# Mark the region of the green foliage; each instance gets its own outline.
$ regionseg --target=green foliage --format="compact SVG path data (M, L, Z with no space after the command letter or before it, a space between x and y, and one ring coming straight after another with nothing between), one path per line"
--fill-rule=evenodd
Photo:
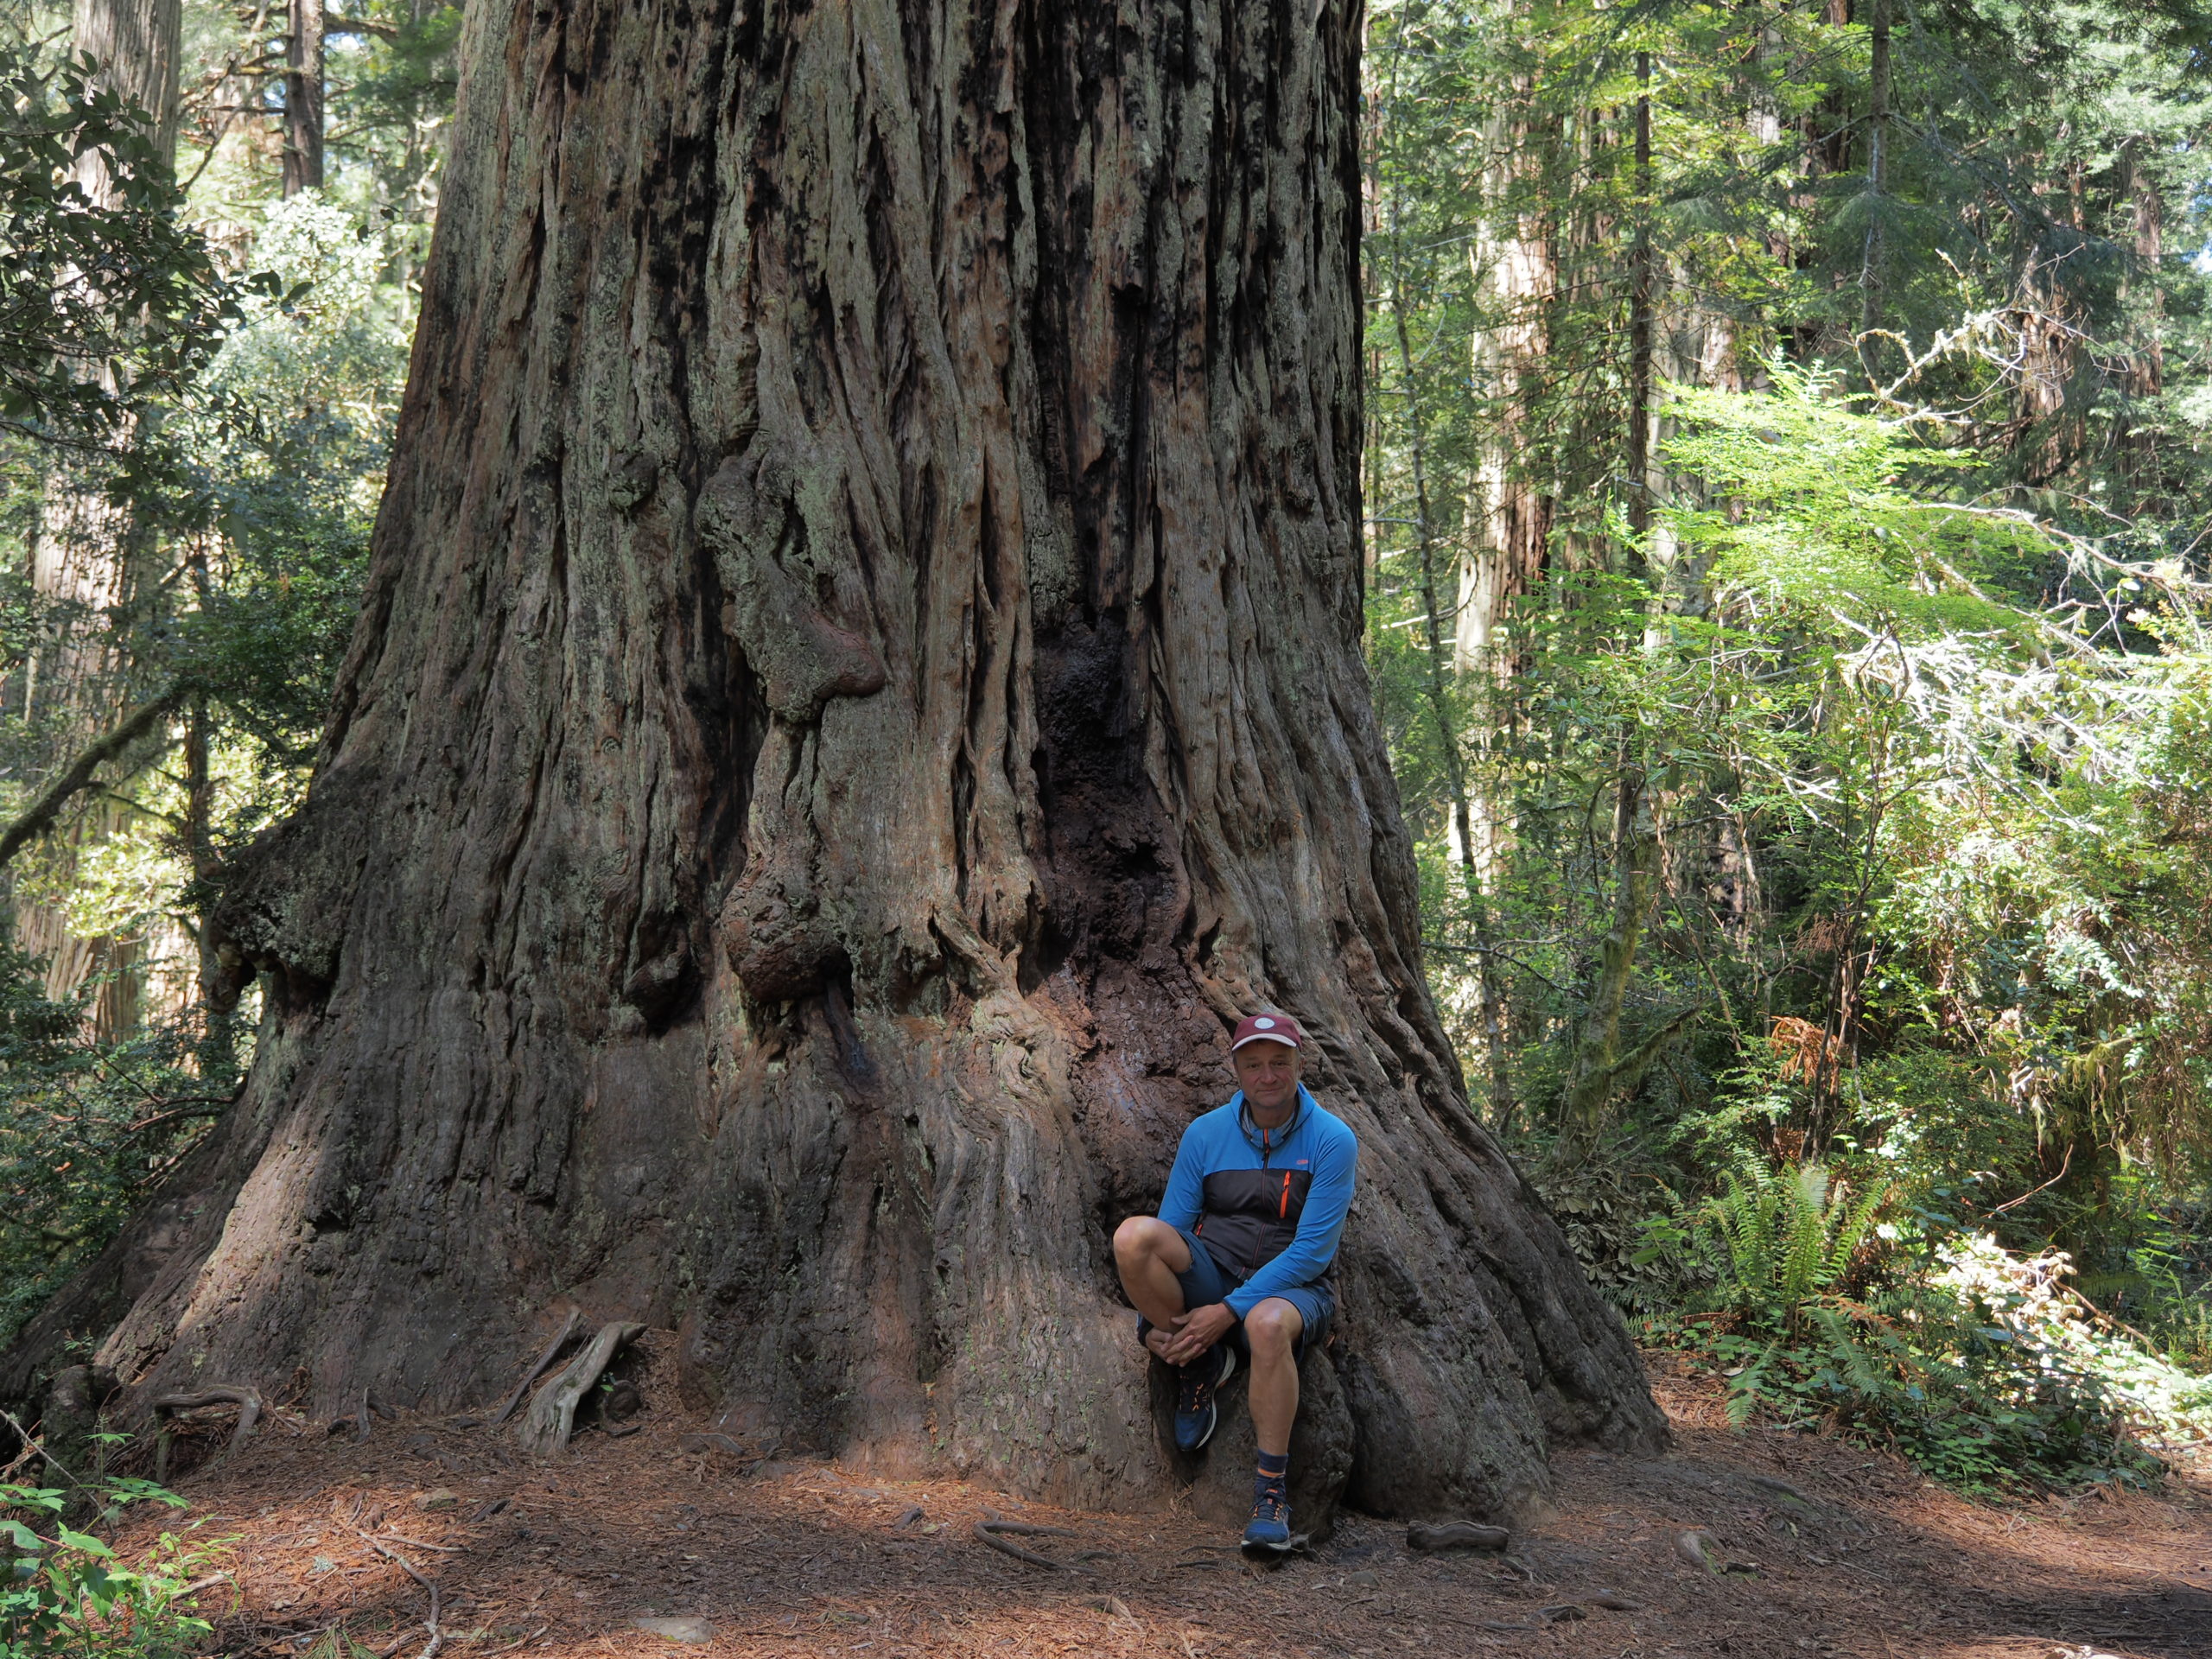
M0 941L0 1185L10 1199L0 1211L0 1343L4 1341L73 1270L108 1242L137 1199L180 1158L230 1097L232 1077L208 1075L194 1063L194 1035L181 1020L158 1021L114 1041L99 1041L88 1033L86 1005L96 986L86 985L67 1001L52 1001L43 992L43 964Z
M1712 1229L1723 1245L1726 1269L1719 1279L1721 1304L1745 1323L1783 1328L1794 1326L1816 1298L1847 1281L1868 1239L1876 1216L1890 1195L1878 1187L1853 1198L1844 1182L1832 1181L1828 1170L1818 1163L1766 1170L1745 1159L1722 1175L1723 1189L1702 1206L1700 1219Z
M202 236L181 218L182 195L166 158L154 153L144 115L94 81L88 63L41 64L35 51L0 42L0 429L76 443L98 445L110 438L131 410L185 391L207 365L244 302L262 287L225 277ZM98 203L85 190L80 168L92 157L103 159L112 201Z
M0 1589L0 1659L38 1659L41 1656L101 1656L105 1659L170 1659L200 1650L212 1626L183 1609L182 1597L194 1573L217 1553L214 1546L188 1543L167 1533L137 1566L124 1566L108 1542L62 1522L69 1495L62 1490L0 1483L0 1537L6 1541L10 1574ZM153 1502L181 1510L185 1501L148 1481L109 1478L96 1493L106 1520L133 1503Z
M1726 1372L1730 1416L1738 1423L1762 1408L1802 1425L1838 1427L1895 1446L1942 1479L1968 1491L2001 1491L2119 1479L2145 1484L2164 1472L2158 1448L2199 1444L2212 1435L2212 1377L2194 1375L2148 1351L2126 1332L2097 1329L2095 1313L2065 1286L2072 1267L2061 1253L2020 1260L1985 1235L1967 1233L1935 1249L1922 1274L1900 1275L1864 1299L1814 1292L1777 1317L1773 1303L1722 1325L1682 1320L1664 1333Z
M285 15L188 3L185 18L186 114L181 164L150 151L144 122L10 23L0 23L0 156L12 216L0 230L0 391L16 399L0 413L0 823L126 709L172 693L175 713L123 755L0 875L0 1173L17 1200L0 1219L0 1338L100 1247L232 1096L258 999L250 988L232 1014L200 1007L199 988L224 970L213 912L238 849L298 802L355 619L402 387L455 74L460 11L414 0L371 0L330 22L327 186L280 200L264 99ZM117 199L96 207L70 175L95 150L105 155ZM35 962L12 944L17 937L60 947Z
M2199 896L2212 882L2212 626L2202 531L2212 436L2205 323L2207 16L2197 4L1892 7L1878 170L1870 18L1792 4L1608 6L1557 0L1461 7L1393 0L1370 10L1368 659L1417 846L1431 981L1479 1109L1510 1140L1603 1289L1648 1325L1734 1371L1732 1406L1896 1441L1946 1478L1976 1487L2151 1472L2143 1448L2190 1436L2212 1316L2196 1224L2212 1161L2212 937ZM2084 1349L1947 1256L1978 1239L2014 1266L2067 1257L2083 1319L2126 1318Z
M2120 1479L2146 1484L2163 1473L2157 1450L2212 1439L2212 1377L2195 1375L2146 1350L2130 1332L2097 1328L2098 1315L2067 1286L2073 1264L2061 1253L2020 1259L1985 1233L1959 1230L1944 1217L1904 1205L1893 1187L1870 1185L1855 1198L1821 1166L1762 1167L1746 1157L1723 1175L1720 1192L1692 1208L1649 1217L1641 1259L1674 1265L1677 1288L1665 1312L1645 1321L1649 1338L1683 1348L1727 1378L1727 1413L1738 1426L1761 1412L1802 1427L1839 1430L1892 1447L1961 1490L1996 1492Z

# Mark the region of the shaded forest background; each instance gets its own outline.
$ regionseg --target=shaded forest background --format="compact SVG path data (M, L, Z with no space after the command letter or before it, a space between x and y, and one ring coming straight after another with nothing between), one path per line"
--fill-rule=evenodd
M1434 4L1374 0L1366 46L1369 663L1421 853L1429 975L1477 1102L1639 1332L1729 1374L1735 1408L1893 1442L1962 1487L2139 1481L2211 1432L2212 996L2212 593L2204 545L2212 404L2205 308L2212 10L2192 0L1865 0ZM0 854L10 926L0 971L0 1336L105 1242L236 1091L260 1007L215 916L231 859L299 799L352 621L403 379L462 38L459 10L419 0L225 7L187 0L168 72L71 69L91 6L35 8L0 41Z

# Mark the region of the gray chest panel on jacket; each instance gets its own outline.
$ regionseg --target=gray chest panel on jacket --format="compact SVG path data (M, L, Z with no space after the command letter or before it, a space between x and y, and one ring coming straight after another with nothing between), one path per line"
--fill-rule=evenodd
M1205 1243L1220 1268L1240 1281L1249 1278L1293 1242L1312 1181L1309 1169L1218 1170L1203 1178L1203 1212L1194 1231Z

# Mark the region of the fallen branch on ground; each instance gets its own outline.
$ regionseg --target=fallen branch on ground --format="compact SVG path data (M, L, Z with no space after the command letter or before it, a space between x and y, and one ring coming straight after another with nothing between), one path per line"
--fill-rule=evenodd
M1072 1529L995 1518L976 1522L973 1535L987 1546L1024 1562L1052 1570L1091 1573L1091 1568L1076 1563L1061 1561L1014 1543L1001 1535L1075 1537L1080 1535Z
M1507 1529L1462 1521L1434 1523L1415 1523L1408 1529L1407 1541L1409 1548L1428 1552L1458 1549L1503 1550L1510 1541Z

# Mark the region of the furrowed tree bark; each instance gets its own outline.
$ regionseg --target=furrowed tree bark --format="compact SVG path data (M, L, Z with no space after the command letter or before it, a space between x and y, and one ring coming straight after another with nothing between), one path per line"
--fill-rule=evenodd
M99 62L101 81L151 117L149 137L157 154L167 156L174 152L181 114L181 0L75 0L72 16L71 53ZM92 149L78 162L79 181L95 206L108 206L114 199L105 152Z
M287 0L286 67L283 78L283 144L282 160L282 193L287 199L308 189L320 189L324 183L325 16L324 0Z
M1340 1371L1358 1432L1351 1497L1383 1511L1508 1511L1543 1492L1554 1441L1652 1446L1664 1433L1624 1334L1527 1187L1474 1121L1420 973L1414 867L1360 663L1355 14L1332 1L1171 9L738 0L722 10L580 0L475 11L456 142L366 601L306 808L245 861L225 914L269 980L269 1014L245 1094L140 1223L25 1333L0 1377L13 1390L82 1331L144 1397L194 1374L255 1382L308 1366L319 1414L378 1394L427 1409L496 1400L543 1341L532 1307L677 1327L686 1387L739 1421L886 1471L974 1472L1065 1502L1152 1503L1166 1478L1131 1318L1111 1287L1109 1226L1155 1200L1182 1126L1227 1094L1225 1022L1274 1001L1318 1033L1313 1081L1363 1137L1363 1190L1343 1249Z

